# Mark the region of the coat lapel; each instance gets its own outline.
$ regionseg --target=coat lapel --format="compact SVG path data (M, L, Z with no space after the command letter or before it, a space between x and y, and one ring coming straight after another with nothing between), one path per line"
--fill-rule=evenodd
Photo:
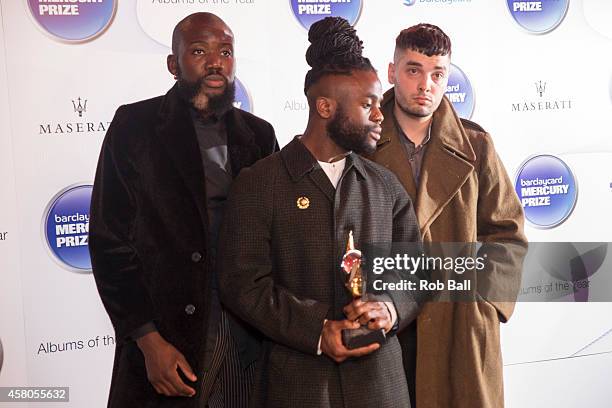
M204 226L208 226L208 218L206 210L206 201L205 182L203 166L192 120L189 113L188 106L180 100L175 85L166 95L158 113L160 121L155 134L161 142L173 163L182 177L187 188L193 196Z
M334 201L335 189L327 176L323 170L319 165L316 159L297 137L281 150L281 155L288 171L293 181L296 182L307 175L311 180L325 195L332 203Z
M386 119L383 123L383 136L377 146L377 150L371 157L374 161L385 166L395 174L415 203L415 209L422 233L428 228L465 182L474 168L475 155L459 119L454 111L450 102L445 97L434 115L431 132L431 138L424 156L420 176L418 188L413 178L412 171L393 119L394 93L393 88L386 92L383 104L383 113Z
M386 167L396 175L414 202L416 201L417 193L417 188L412 175L412 170L405 153L405 149L403 145L393 119L394 94L392 89L386 92L383 102L383 114L385 118L382 125L382 136L377 145L377 150L370 158L374 161Z
M232 169L232 174L234 178L238 175L241 169L252 165L262 157L261 150L255 141L255 136L252 130L246 124L238 109L233 108L224 116L228 142L228 153Z
M470 174L474 170L475 154L460 121L448 100L444 98L434 114L431 132L432 137L423 159L417 196L415 207L422 231L426 230L467 180Z

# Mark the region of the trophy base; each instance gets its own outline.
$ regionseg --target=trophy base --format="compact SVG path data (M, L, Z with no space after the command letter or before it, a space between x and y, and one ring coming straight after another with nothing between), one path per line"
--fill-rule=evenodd
M346 329L342 330L342 341L344 346L348 349L353 349L367 346L374 343L378 343L382 346L386 341L386 335L384 329L374 330L367 329L367 326L362 326L357 329Z

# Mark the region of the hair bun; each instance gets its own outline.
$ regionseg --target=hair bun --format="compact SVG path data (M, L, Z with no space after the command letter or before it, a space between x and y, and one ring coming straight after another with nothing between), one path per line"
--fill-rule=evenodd
M362 57L362 42L357 35L355 30L346 19L339 17L327 17L314 23L309 30L308 39L311 44L306 53L306 61L312 67L319 67L328 64L346 63L353 61Z

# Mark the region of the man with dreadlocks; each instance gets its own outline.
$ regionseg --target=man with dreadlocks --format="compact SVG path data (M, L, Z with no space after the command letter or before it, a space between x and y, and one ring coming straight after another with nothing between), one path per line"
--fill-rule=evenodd
M389 293L385 301L352 301L339 266L351 230L357 249L368 243L414 242L420 239L412 202L394 175L382 167L360 157L356 153L371 152L379 139L383 117L380 110L382 95L381 84L369 60L362 56L362 43L346 20L330 17L315 23L309 31L310 46L305 57L312 68L305 77L305 91L309 106L309 120L305 130L279 152L243 171L233 185L221 234L219 284L222 302L245 321L252 324L266 336L261 352L254 386L255 406L317 408L349 406L354 407L409 407L409 397L401 359L401 349L394 333L408 325L415 318L417 305L406 298L406 292ZM342 329L356 329L362 325L387 332L387 341L350 349L342 345Z

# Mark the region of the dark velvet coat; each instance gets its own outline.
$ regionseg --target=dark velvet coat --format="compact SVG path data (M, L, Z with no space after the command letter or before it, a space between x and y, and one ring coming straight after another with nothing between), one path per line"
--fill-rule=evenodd
M220 287L222 300L226 306L267 336L258 365L254 406L259 407L333 408L338 407L369 408L409 407L408 391L403 371L401 348L394 335L375 353L338 364L325 355L317 355L318 342L325 319L344 320L342 309L352 300L344 284L346 278L340 267L350 229L354 234L356 247L362 249L367 243L419 242L419 230L411 201L396 177L388 170L354 154L349 155L342 178L336 190L314 157L297 138L278 152L241 173L232 188L220 240ZM417 306L408 300L407 292L397 291L389 294L397 310L400 329L416 318ZM298 198L308 198L308 206L297 206Z
M175 85L166 95L124 106L118 109L104 140L98 165L92 197L89 241L94 275L101 298L115 329L117 341L109 400L110 407L201 407L199 400L201 381L210 359L210 343L206 348L207 329L219 316L219 309L211 307L211 289L215 256L208 241L205 181L202 161L188 106L178 96ZM129 335L150 320L154 322L161 335L183 353L198 377L198 382L189 384L197 390L196 398L169 398L158 395L147 379L143 355ZM271 124L243 111L233 108L224 116L228 139L228 153L234 175L279 148ZM246 331L237 334L243 364L248 364L256 358L258 350Z

